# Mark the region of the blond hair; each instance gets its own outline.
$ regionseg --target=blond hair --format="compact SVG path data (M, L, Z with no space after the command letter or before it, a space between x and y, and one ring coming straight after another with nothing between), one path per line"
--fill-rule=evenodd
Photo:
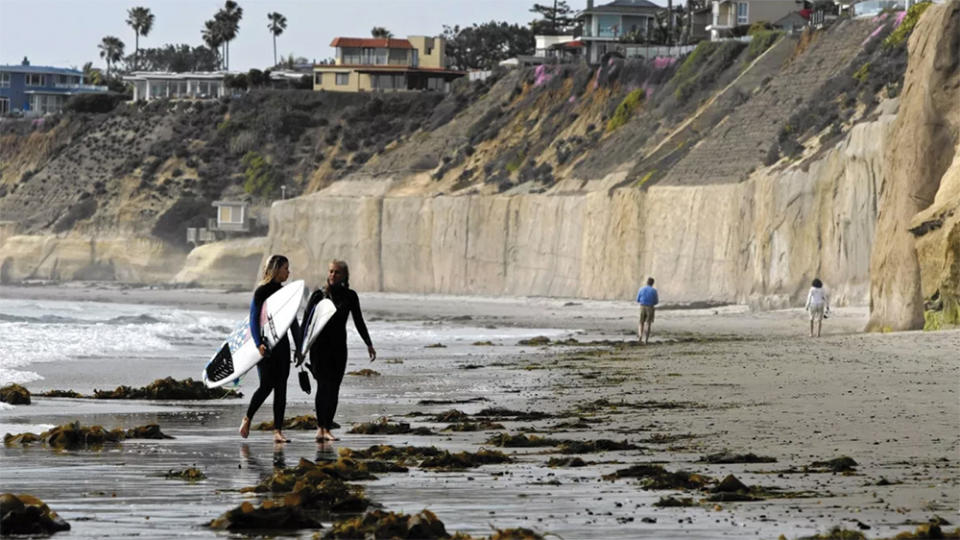
M344 277L343 282L344 287L349 288L349 276L350 276L348 263L345 261L336 259L332 259L329 264L335 266L344 272ZM324 288L329 290L329 283Z
M283 255L275 254L268 259L264 268L263 274L258 285L259 286L267 284L276 279L281 268L285 265L289 263L288 259Z

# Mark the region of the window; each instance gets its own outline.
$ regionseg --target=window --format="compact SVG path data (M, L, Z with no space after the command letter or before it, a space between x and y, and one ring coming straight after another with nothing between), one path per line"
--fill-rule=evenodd
M737 25L743 25L748 24L748 2L739 2L736 4L737 10Z
M321 72L316 72L315 75L314 84L317 85L322 85L322 79L323 73Z
M349 84L349 80L350 76L349 72L345 73L336 73L335 84L339 86L344 86Z
M26 74L26 86L44 86L44 76L41 74Z
M11 72L0 72L0 87L10 87L11 76Z
M0 98L0 114L7 114L10 112L9 105L9 99L7 98Z
M219 219L220 223L237 224L242 223L242 209L229 206L219 206Z

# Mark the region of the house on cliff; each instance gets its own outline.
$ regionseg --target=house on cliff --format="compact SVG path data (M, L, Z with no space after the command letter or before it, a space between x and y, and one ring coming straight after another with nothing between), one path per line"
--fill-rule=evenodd
M28 116L60 112L69 97L78 94L106 92L108 87L83 84L83 73L78 70L44 66L32 66L26 61L20 65L0 65L0 114L21 113Z
M446 69L445 43L442 38L423 36L408 36L408 39L336 37L330 44L336 50L334 64L314 66L314 90L342 92L426 90L448 92L450 82L465 75L465 72Z
M214 99L227 95L228 91L225 85L225 78L228 72L189 72L183 73L136 71L122 78L133 86L133 100L172 99Z
M595 7L593 0L587 0L586 9L578 13L577 18L583 25L581 40L584 48L584 56L589 63L594 64L599 63L603 56L609 52L618 51L621 37L632 36L639 39L652 35L656 22L656 14L663 8L648 0L618 0Z
M803 8L803 0L712 0L712 23L705 28L710 34L712 41L729 36L736 27L746 27L756 22L764 22L773 23L780 20L793 12Z

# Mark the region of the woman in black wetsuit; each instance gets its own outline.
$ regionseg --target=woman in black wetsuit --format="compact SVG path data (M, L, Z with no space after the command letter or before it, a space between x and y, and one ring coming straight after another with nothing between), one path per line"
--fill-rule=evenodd
M349 286L349 270L346 262L335 260L330 263L326 286L313 292L308 302L305 313L309 313L325 297L331 299L338 309L310 348L311 363L309 367L318 384L315 401L318 424L317 441L339 440L330 432L338 403L339 388L345 372L347 360L346 322L348 316L352 314L355 327L366 345L371 362L376 359L376 354L363 319L357 294Z
M253 395L239 430L241 437L245 438L249 435L251 419L270 393L274 392L273 406L274 426L274 442L282 443L290 441L282 434L286 401L286 389L290 366L290 347L287 335L268 352L266 342L262 340L260 325L260 314L263 303L267 298L280 289L289 276L289 263L287 258L281 255L272 255L268 260L250 306L249 322L251 335L263 359L257 365L257 370L261 383ZM293 334L299 351L299 337L301 332L295 317L290 329Z

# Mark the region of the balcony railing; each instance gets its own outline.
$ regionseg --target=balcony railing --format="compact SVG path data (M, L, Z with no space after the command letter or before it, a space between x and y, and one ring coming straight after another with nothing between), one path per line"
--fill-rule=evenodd
M52 86L58 89L75 90L98 91L107 91L109 87L105 86L82 84L57 83Z

